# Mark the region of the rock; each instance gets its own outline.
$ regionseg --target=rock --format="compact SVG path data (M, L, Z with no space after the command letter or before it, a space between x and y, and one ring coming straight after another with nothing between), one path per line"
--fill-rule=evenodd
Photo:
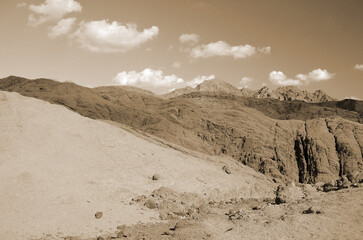
M314 186L315 187L317 191L323 191L324 190L323 187L325 183L321 182L317 182L319 183L315 183Z
M117 238L123 238L124 236L124 232L123 231L119 231L117 234Z
M322 211L321 210L314 207L309 207L308 209L303 211L302 214L314 214L314 213L318 214L322 214L324 212Z
M231 174L232 173L229 167L225 165L225 167L224 165L222 169L228 174Z
M309 208L308 209L303 211L302 214L311 214L315 213L315 210L311 207Z
M344 188L348 188L351 184L347 177L343 175L337 182L337 187L340 189Z
M105 238L101 236L100 236L96 239L99 240L105 240Z
M159 174L155 174L152 176L152 180L159 180L160 179L160 175Z
M96 212L95 214L95 218L98 219L99 219L103 216L103 212Z
M258 206L254 206L253 205L252 210L259 210L263 207L260 205L256 205Z
M352 173L349 173L346 175L349 181L353 183L356 183L357 182L357 178L359 174L359 173L360 172L356 171Z
M178 228L178 224L177 222L174 226L169 229L169 230L174 231Z
M145 195L141 195L141 196L136 197L132 199L133 202L137 202L138 203L143 201L147 198L146 197Z
M127 229L126 228L123 232L123 237L124 237L128 238L132 236L131 231Z
M354 180L355 180L355 182L359 183L363 183L363 172L360 172Z
M337 180L332 180L329 182L332 187L337 187Z
M144 205L149 208L151 209L155 209L157 207L156 203L153 199L149 198L145 203Z
M161 235L169 236L173 234L172 233L171 231L164 231Z
M301 187L293 186L285 186L279 185L276 191L276 195L275 202L276 204L280 204L288 202L291 203L296 202L304 197L304 195L303 191Z
M325 183L322 188L323 188L323 191L326 192L334 191L338 190L338 187L336 185L338 184L334 184L334 185L330 183Z
M112 239L118 239L119 237L118 238L116 233L114 233L110 235L107 237L107 240Z

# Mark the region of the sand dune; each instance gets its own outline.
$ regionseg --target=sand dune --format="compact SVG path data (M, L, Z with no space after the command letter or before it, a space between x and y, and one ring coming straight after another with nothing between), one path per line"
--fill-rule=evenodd
M157 212L146 208L129 205L130 200L137 195L150 193L161 186L165 186L179 192L193 192L205 197L217 200L235 197L266 197L273 196L274 185L261 174L228 158L197 158L169 147L152 143L129 132L101 121L88 119L68 110L64 107L39 100L22 96L16 93L0 92L0 238L16 240L40 237L44 234L52 234L52 239L57 239L69 235L87 237L94 237L100 232L107 232L111 226L135 223L139 221L154 221L159 218ZM221 168L227 164L232 170L232 174L227 174ZM94 215L96 211L102 211L104 215L101 219L95 219ZM152 182L151 177L155 173L160 174L160 180Z

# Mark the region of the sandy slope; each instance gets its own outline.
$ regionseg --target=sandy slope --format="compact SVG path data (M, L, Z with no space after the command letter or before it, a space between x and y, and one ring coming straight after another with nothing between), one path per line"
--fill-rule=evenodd
M86 118L57 105L31 98L24 97L16 93L0 92L0 239L27 239L49 233L56 239L69 234L85 237L95 236L100 232L108 232L110 226L114 226L158 219L157 212L134 205L129 205L131 198L141 194L147 195L163 185L179 192L195 192L208 198L223 199L234 197L268 197L273 195L274 185L262 175L227 158L223 159L214 158L206 159L197 158L169 147L151 143L126 131L106 123ZM228 175L221 169L226 163L231 166L233 174ZM96 211L101 211L105 214L101 219L95 220L94 215ZM151 176L157 172L162 178L158 181L152 181Z

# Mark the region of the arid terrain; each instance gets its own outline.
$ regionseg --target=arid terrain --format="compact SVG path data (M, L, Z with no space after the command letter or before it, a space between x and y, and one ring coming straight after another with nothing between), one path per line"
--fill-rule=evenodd
M0 80L0 239L66 240L113 239L345 239L361 239L363 218L363 124L363 102L356 100L335 100L320 90L312 93L289 87L272 90L265 88L256 91L240 90L220 80L207 81L194 88L188 88L160 96L138 88L113 86L88 88L71 83L42 79L32 80L11 76Z

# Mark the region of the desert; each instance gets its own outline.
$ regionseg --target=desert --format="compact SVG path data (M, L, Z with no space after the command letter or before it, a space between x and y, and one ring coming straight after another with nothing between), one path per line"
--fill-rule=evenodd
M166 98L135 89L115 87L90 89L67 83L60 83L47 79L31 80L15 77L0 80L1 93L1 190L1 229L3 239L113 239L120 238L143 239L270 239L302 239L307 233L316 239L329 238L333 233L336 239L349 237L358 240L361 233L362 207L361 202L353 200L362 198L362 126L359 122L360 113L339 108L339 117L333 108L323 112L332 115L323 117L312 114L304 121L298 111L287 120L270 118L258 111L239 102L249 99L233 97L229 99L223 89L188 99L190 106L185 106L179 98ZM237 101L231 108L210 112L212 105L226 102ZM119 98L138 99L133 108L116 104ZM194 129L187 128L185 121L194 121ZM312 105L313 112L318 112L322 106ZM349 206L343 203L351 198ZM98 110L108 109L107 114ZM173 134L173 130L184 134ZM191 109L199 109L196 114ZM96 218L97 211L102 214Z
M307 240L362 240L363 233L363 0L318 0L312 1L290 0L12 0L0 0L0 240Z

